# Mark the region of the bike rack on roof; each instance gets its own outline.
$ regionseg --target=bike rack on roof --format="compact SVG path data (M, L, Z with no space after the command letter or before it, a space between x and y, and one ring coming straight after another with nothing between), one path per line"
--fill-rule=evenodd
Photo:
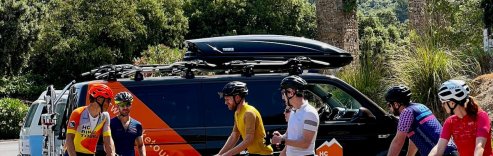
M329 66L331 65L326 62L311 59L307 57L300 56L284 61L260 60L235 60L218 65L205 62L201 60L187 61L178 62L171 64L138 65L125 64L111 65L104 65L85 73L81 74L81 76L91 76L95 79L105 79L109 81L115 81L119 78L128 78L133 75L134 81L142 81L145 73L161 73L169 76L180 75L187 79L193 79L195 76L194 71L208 71L217 72L219 71L231 74L240 74L246 77L252 77L255 73L276 72L286 72L290 75L298 75L302 73L304 69L308 69L321 68Z

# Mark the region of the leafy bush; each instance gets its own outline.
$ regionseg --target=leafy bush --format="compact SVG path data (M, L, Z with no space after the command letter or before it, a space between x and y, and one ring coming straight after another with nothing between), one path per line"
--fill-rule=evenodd
M469 63L477 63L479 67L478 72L473 74L477 74L478 75L473 75L473 77L480 75L487 74L493 72L493 51L485 52L482 48L478 47L476 48L471 49L473 50L464 51L464 55L461 55L461 59L466 61Z
M27 66L30 55L29 53L32 47L34 41L36 41L41 27L39 22L44 13L44 6L41 1L33 0L2 0L0 3L0 65L0 75L14 76L22 72Z
M28 69L34 74L46 75L45 81L56 86L61 86L79 77L82 73L104 64L114 64L131 63L133 58L141 56L140 52L144 51L149 45L165 44L171 47L177 47L181 45L188 30L188 22L182 11L183 0L147 0L137 1L115 0L96 0L92 1L78 0L68 1L54 0L48 2L47 6L51 14L41 21L42 27L40 31L39 38L34 45L33 52Z
M170 64L177 61L182 59L184 55L185 51L176 48L172 49L164 45L160 44L160 45L153 46L149 46L148 49L142 52L142 56L139 58L135 58L134 60L134 64Z
M9 139L18 138L20 129L23 122L23 118L25 117L29 107L18 99L6 98L2 98L4 99L0 99L0 139Z
M415 49L411 49L410 53L404 53L396 54L395 59L397 60L393 64L391 69L393 69L395 83L402 83L410 87L413 94L412 99L417 102L426 104L439 118L443 119L445 115L442 109L437 95L439 86L445 81L454 78L459 78L463 75L466 75L466 71L475 71L469 67L467 63L459 59L460 52L448 51L439 48L432 42L430 37L424 36L419 37L413 31L410 35L411 39L415 45Z
M372 62L368 59L364 60L359 61L365 61L364 65L360 66L350 66L346 68L337 74L339 78L340 78L354 87L367 96L375 102L381 106L384 106L385 104L383 97L383 93L385 92L386 87L384 79L384 70L383 65Z
M26 75L10 77L1 77L0 80L0 97L7 97L25 99L31 100L35 100L39 95L45 88L45 87L42 82L42 77L37 75L32 75L28 74Z
M259 34L275 34L284 35L301 36L312 39L315 35L316 25L315 6L306 0L216 0L212 1L196 0L189 0L185 2L184 8L185 14L189 20L189 32L186 38L198 38L215 36L232 35Z

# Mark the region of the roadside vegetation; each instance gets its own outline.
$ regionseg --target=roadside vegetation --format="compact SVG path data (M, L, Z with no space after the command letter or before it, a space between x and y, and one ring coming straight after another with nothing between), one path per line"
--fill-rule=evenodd
M18 138L19 136L19 131L23 122L24 117L25 117L28 110L28 106L24 103L18 99L7 98L3 98L1 99L0 100L0 139L9 139Z
M409 25L407 16L407 1L401 0L394 1L386 0L373 0L369 1L358 1L358 14L360 42L360 64L347 67L337 75L353 85L385 109L385 103L383 96L389 86L400 84L404 84L411 88L413 95L412 101L426 104L441 120L445 117L436 93L440 84L449 79L462 79L468 82L479 75L492 72L493 53L484 52L482 42L484 23L480 22L485 16L481 7L482 0L463 1L431 1L427 4L428 10L434 10L426 14L430 17L427 24L427 29L423 35L419 35L415 32L408 29Z
M5 0L0 3L0 79L0 98L17 98L33 102L49 83L61 88L72 80L82 81L81 73L105 64L162 64L175 62L183 57L183 40L188 39L228 35L259 34L274 34L300 36L313 39L317 31L314 0L217 0L213 1L193 0L146 0L136 1L114 0L97 0L93 1L77 0L68 1L58 0L45 1L31 0ZM487 0L449 1L430 1L427 5L429 20L424 34L418 35L409 29L407 0L358 0L357 5L358 33L360 37L360 54L358 63L343 68L336 75L352 85L385 108L383 96L387 88L392 85L404 84L412 88L414 101L426 104L436 112L440 112L436 95L437 87L444 81L451 78L469 80L479 75L493 72L493 52L485 53L482 47L482 28L492 25L492 9L485 15L481 6L491 2ZM1 99L8 102L19 103Z

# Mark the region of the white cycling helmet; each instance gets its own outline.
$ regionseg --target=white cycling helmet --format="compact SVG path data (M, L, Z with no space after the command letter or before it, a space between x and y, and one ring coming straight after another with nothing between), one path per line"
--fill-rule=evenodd
M470 91L468 86L464 81L460 80L451 80L444 82L441 86L438 92L438 96L439 96L441 102L446 102L451 100L460 101L464 100L465 99L469 96L469 93Z

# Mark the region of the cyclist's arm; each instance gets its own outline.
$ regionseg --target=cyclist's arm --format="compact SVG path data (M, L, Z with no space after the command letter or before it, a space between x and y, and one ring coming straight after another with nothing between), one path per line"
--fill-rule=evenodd
M114 144L113 140L111 136L110 120L109 115L107 112L103 113L103 114L106 119L106 120L103 126L103 134L104 149L106 153L107 156L113 156L115 155L115 151Z
M139 136L135 139L135 145L137 146L139 153L140 156L146 156L146 150L143 139L143 130L142 125L139 124L138 126L137 124L137 128Z
M80 120L80 109L77 109L73 111L70 116L67 127L66 140L67 152L69 155L70 156L76 156L75 147L74 141L75 135L77 132L78 127Z
M474 154L476 156L482 156L484 152L484 148L486 143L486 138L482 137L477 137L476 140L476 142Z
M69 156L76 156L75 148L74 143L74 139L75 135L70 133L67 133L66 136L66 142L67 152Z
M475 147L474 155L478 156L482 156L484 152L485 148L486 141L488 136L490 136L490 132L491 124L488 116L487 113L485 113L481 111L482 112L478 112L477 121L477 127Z
M390 147L388 151L388 156L398 156L405 142L406 137L407 139L407 134L405 132L399 131L396 134L396 135L392 141Z
M112 140L111 136L105 136L103 137L104 145L104 149L106 153L107 156L114 156L114 154L115 152L113 138Z
M304 129L306 130L303 130L303 138L301 140L297 140L285 139L285 145L296 147L302 148L305 149L309 147L312 141L315 136L316 131L308 130Z
M439 156L443 155L449 141L445 139L441 138L440 138L437 144L438 145L435 145L433 149L430 151L429 156Z
M246 149L249 145L251 145L254 139L255 130L255 126L256 118L253 112L246 111L244 117L245 131L246 135L242 142L232 149L224 153L223 155L227 155L226 156L238 154L242 151Z
M414 117L413 113L411 109L404 109L401 113L397 129L397 132L395 136L392 141L388 151L388 156L395 156L399 155L407 137L407 134L410 130L410 128L414 119Z
M279 156L287 156L286 150L286 146L285 146L282 151L281 151Z
M137 146L139 153L140 156L146 156L146 151L145 146L143 141L143 137L141 136L140 136L136 138L135 143Z
M434 148L430 151L429 156L440 156L444 154L446 148L452 133L451 129L452 129L452 122L451 118L447 118L444 123L441 134L440 133L440 138L437 144Z
M416 154L418 150L415 144L410 140L409 141L408 150L407 152L407 156L415 156L415 154Z
M316 136L315 136L318 129L318 123L319 121L318 114L314 113L307 113L303 119L303 135L302 139L298 140L285 139L285 145L301 148L306 149L310 146L313 140Z
M227 151L233 147L238 141L240 136L240 134L236 126L236 122L233 128L233 130L225 144L218 154L221 155L222 155Z

